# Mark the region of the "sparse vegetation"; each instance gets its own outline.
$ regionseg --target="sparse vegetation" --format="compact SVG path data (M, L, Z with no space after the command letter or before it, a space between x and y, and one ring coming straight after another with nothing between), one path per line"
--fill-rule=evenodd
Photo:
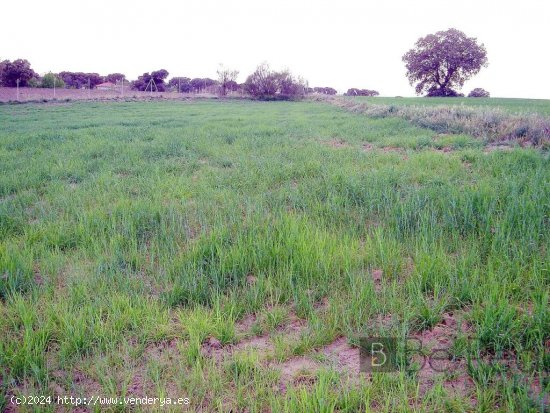
M510 144L515 142L523 146L528 145L538 146L547 149L550 145L550 120L547 116L531 113L520 110L515 113L500 108L497 101L493 100L495 105L489 105L474 107L450 104L455 98L445 101L439 101L440 98L422 105L419 101L403 99L387 99L366 101L337 98L328 100L336 105L351 111L365 114L374 117L400 117L412 122L418 126L431 129L438 133L466 134L480 138L485 142ZM550 105L544 105L545 101L542 101L541 110L543 114L550 110Z

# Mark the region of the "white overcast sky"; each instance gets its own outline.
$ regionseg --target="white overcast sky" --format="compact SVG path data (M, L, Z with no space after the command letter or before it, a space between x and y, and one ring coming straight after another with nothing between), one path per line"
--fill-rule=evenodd
M22 4L11 0L1 6L2 19L0 47L0 59L27 58L37 72L81 71L103 73L122 72L132 79L144 72L164 68L173 76L216 77L216 69L220 63L240 71L239 81L243 81L259 62L267 61L274 69L287 68L308 80L311 86L331 86L342 92L351 87L376 89L384 96L414 96L414 89L407 82L401 57L420 36L454 27L484 43L488 51L489 66L467 83L462 91L466 93L474 87L485 87L493 96L512 97L550 98L550 0L396 0L392 1L352 0L269 0L240 0L120 1L30 0Z

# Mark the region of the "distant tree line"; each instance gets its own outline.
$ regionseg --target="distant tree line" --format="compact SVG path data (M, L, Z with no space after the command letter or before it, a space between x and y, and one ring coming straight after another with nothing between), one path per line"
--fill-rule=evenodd
M337 90L331 87L317 87L311 88L309 87L305 89L308 94L312 93L316 93L329 95L333 95L337 94Z
M363 89L351 88L347 90L347 92L343 95L348 96L378 96L379 92L375 90Z
M424 94L430 97L448 97L465 96L457 91L468 80L488 65L486 48L474 38L466 36L462 31L452 28L445 31L440 31L418 39L413 48L402 57L407 71L406 75L418 94ZM185 93L219 93L222 97L231 92L245 93L254 98L267 100L290 99L298 99L309 93L332 95L338 93L333 87L318 87L310 88L304 80L291 74L289 70L277 71L271 70L265 62L248 76L243 84L237 83L238 71L220 66L217 72L218 79L204 78L174 77L167 82L169 72L164 69L144 73L129 84L132 89L140 91L148 90L162 92L167 90ZM8 60L0 61L0 86L11 87L61 87L78 89L87 88L92 89L105 82L120 84L125 78L125 74L115 72L104 77L97 73L74 72L64 71L57 74L49 73L41 77L32 69L28 60L18 59L12 62ZM379 92L375 90L351 88L343 95L350 96L378 96ZM469 92L468 97L489 97L490 93L480 87Z
M72 72L66 71L58 73L58 77L63 80L67 88L75 89L79 89L88 88L93 89L99 84L104 82L105 78L97 73Z
M167 90L176 91L183 93L198 93L206 91L215 89L219 85L219 81L209 78L199 78L179 77L174 77L169 80L167 87Z

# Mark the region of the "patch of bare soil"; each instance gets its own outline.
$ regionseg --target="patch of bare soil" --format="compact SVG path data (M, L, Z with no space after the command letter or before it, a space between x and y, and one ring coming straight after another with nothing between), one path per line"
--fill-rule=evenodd
M360 371L360 348L349 345L346 337L340 337L320 350L329 360L334 362L337 370L355 375L359 375Z
M550 394L546 391L543 383L541 383L539 378L535 377L529 384L529 394L532 400L533 400L539 405L549 407L550 405Z
M256 321L257 318L256 318L255 314L248 314L236 323L236 328L237 332L243 334L249 332L252 327Z
M519 141L519 145L523 148L534 148L535 146L532 141L526 138L523 139ZM550 130L548 131L549 133L550 131Z
M348 344L346 337L339 337L331 343L317 350L316 353L324 355L327 359L327 363L322 363L313 359L314 354L307 356L300 356L292 357L282 362L269 361L269 355L273 353L274 347L269 334L245 337L236 344L223 346L216 338L210 337L202 344L201 351L204 356L219 361L237 352L255 350L266 365L281 372L280 390L284 392L288 384L311 384L315 379L315 375L321 368L331 366L342 372L347 373L351 376L359 376L359 349ZM276 330L288 337L297 337L307 329L307 321L299 318L292 311L287 322ZM237 323L237 331L242 334L248 333L256 320L255 315L249 315ZM327 307L329 301L325 299L319 304L319 308Z
M381 148L384 153L398 152L396 153L403 153L405 152L404 148L391 146L386 146Z
M44 279L41 272L40 268L38 264L35 264L33 269L34 277L34 282L38 285L40 286L44 284Z
M351 146L344 140L342 139L332 139L334 140L327 141L323 141L323 144L327 145L333 148L343 148Z
M315 376L316 372L321 368L320 364L304 356L290 358L282 363L276 365L276 368L281 370L281 387L285 389L287 384L292 383L296 384L304 379L304 377L311 377Z
M102 387L100 383L91 377L80 371L78 370L73 372L72 381L76 386L81 388L84 392L90 392L90 394L101 394Z
M63 387L55 380L65 382L69 379L77 392L82 395L87 394L92 394L97 395L102 394L103 389L100 383L96 379L77 369L70 374L63 370L56 370L52 372L52 376L54 379L49 385L50 388L56 396L62 396L72 393Z
M298 317L293 313L289 313L289 322L279 328L278 327L278 331L282 331L288 334L295 337L299 335L303 331L307 328L307 321Z
M453 149L451 147L447 146L440 148L432 148L433 151L440 153L448 153L453 152Z
M333 368L353 380L359 377L360 373L360 352L359 348L349 345L345 337L338 337L336 340L316 351L317 354L322 354L326 359L325 363L313 359L314 353L310 356L302 356L292 357L281 363L275 363L271 365L274 369L279 370L281 374L279 386L281 391L285 392L288 385L310 385L315 382L317 373L323 368Z
M324 311L328 309L329 305L329 301L327 297L323 297L320 301L314 304L314 308L318 310Z
M414 260L412 257L408 256L405 260L405 265L403 269L403 275L406 279L407 278L412 275L415 268L415 265Z
M214 337L209 337L201 344L201 353L204 357L208 358L212 358L218 362L224 359L225 354L229 353L228 348L229 350L230 346L223 346L219 340Z
M373 148L374 148L372 144L366 143L362 145L362 149L365 153L366 152L373 150Z
M153 360L164 368L169 368L176 365L181 356L177 343L179 339L172 339L152 344L146 347L142 359L133 370L133 374L127 390L128 394L134 396L143 397L149 394L153 394L153 383L147 379L147 365L149 361ZM173 390L171 394L177 394Z
M417 374L420 395L424 395L439 379L443 379L443 386L450 395L466 398L471 395L475 387L473 380L468 376L465 360L453 360L450 349L459 332L468 334L471 328L465 321L453 313L449 312L444 314L441 322L430 330L426 330L411 336L411 347L419 350L424 356L413 357L421 367Z
M375 269L371 271L371 273L375 290L376 293L381 292L382 288L383 278L383 270L379 269Z
M148 389L147 380L145 372L140 369L134 374L130 383L127 389L127 394L132 396L139 397L144 397L149 394Z
M255 335L248 335L257 318L253 313L246 316L236 324L236 329L239 335L245 335L245 337L236 343L229 345L222 345L220 341L213 337L209 337L201 344L201 354L205 357L212 358L218 362L231 355L238 352L254 350L258 352L260 359L266 359L275 350L269 334ZM289 316L288 322L278 328L277 331L285 334L285 336L290 338L299 336L307 327L307 321L296 316L292 311Z
M253 349L257 350L261 352L271 352L273 349L273 345L270 340L268 336L256 336L248 339L242 340L235 346L234 345L234 350L238 350Z
M384 314L377 314L375 319L370 323L370 327L375 331L384 331L388 332L395 326L398 320L390 313Z

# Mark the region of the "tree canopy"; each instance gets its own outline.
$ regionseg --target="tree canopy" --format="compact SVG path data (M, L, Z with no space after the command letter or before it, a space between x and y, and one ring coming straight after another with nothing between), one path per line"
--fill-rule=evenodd
M190 82L192 89L193 92L199 92L204 91L209 88L218 84L219 83L215 80L210 78L193 78Z
M29 81L34 78L38 78L38 74L32 69L28 60L24 59L17 59L12 62L5 60L0 63L0 85L8 87L17 87L17 80L19 80L19 86L23 87L28 86Z
M88 85L92 90L96 86L104 81L103 77L97 73L72 72L64 71L59 73L59 78L63 80L67 88L72 88L77 89L88 88Z
M408 79L411 85L416 84L415 89L417 94L427 93L427 96L458 96L457 88L461 88L467 80L488 65L486 49L483 44L479 45L477 39L469 37L457 29L452 28L445 31L440 31L420 38L412 49L407 52L402 58L406 65Z
M188 93L192 91L191 80L190 78L186 77L172 77L168 83L168 85L171 89L176 90L177 90L182 93Z
M112 82L110 83L116 84L122 81L125 77L125 75L121 73L112 73L110 74L109 74L104 78L106 82Z
M154 71L150 73L145 73L137 78L139 79L132 82L132 88L140 91L151 90L150 87L154 91L164 92L166 87L165 80L168 77L169 73L166 69L159 69L161 70ZM150 85L152 79L154 85Z

